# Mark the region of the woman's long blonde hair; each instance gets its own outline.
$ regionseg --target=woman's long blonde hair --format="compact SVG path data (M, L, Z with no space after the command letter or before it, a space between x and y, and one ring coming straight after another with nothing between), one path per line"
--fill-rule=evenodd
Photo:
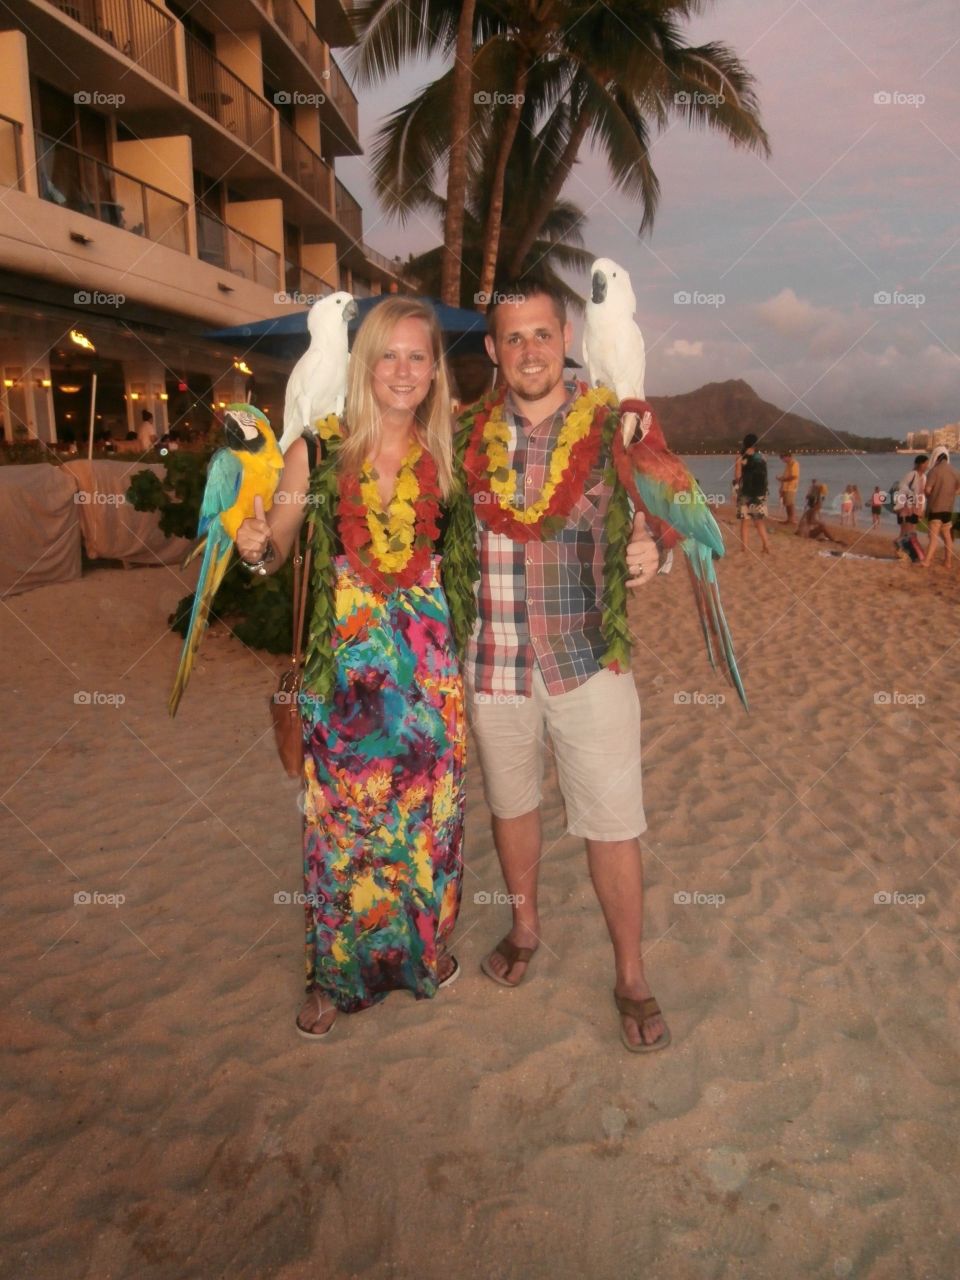
M419 439L435 459L441 493L447 498L453 485L451 393L439 322L432 307L418 298L392 297L373 307L359 329L350 360L344 419L344 441L340 454L343 467L358 472L365 458L375 456L381 444L381 417L373 392L373 370L388 348L393 330L400 321L409 318L422 320L428 328L434 365L434 377L427 395L415 411Z

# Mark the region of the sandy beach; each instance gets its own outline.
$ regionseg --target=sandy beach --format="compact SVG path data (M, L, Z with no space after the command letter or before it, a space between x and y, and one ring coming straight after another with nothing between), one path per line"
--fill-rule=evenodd
M644 712L646 966L674 1036L668 1052L631 1057L619 1045L607 939L579 841L566 835L555 779L545 795L544 942L525 985L507 992L481 976L478 963L509 923L476 764L471 761L464 902L455 946L464 974L432 1003L400 995L339 1025L323 1044L306 1044L293 1033L302 987L302 907L286 899L300 890L298 790L276 762L266 709L279 661L251 652L220 627L210 634L175 722L165 706L180 647L165 618L186 587L175 568L103 569L5 601L0 617L5 693L2 1105L6 1123L0 1275L21 1278L217 1277L674 1278L868 1277L872 1280L938 1280L958 1273L956 1108L960 1098L957 730L960 576L880 559L835 560L774 525L770 557L739 554L730 520L720 585L752 706L749 717L708 665L683 566L640 591L633 605L634 667ZM891 556L889 537L858 545Z

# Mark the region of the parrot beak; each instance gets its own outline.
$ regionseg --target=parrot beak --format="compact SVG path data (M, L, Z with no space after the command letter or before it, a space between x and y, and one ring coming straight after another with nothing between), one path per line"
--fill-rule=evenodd
M595 305L604 302L606 295L607 288L606 277L602 271L594 271L592 278L592 291L591 300Z
M359 311L355 300L351 299L344 309L343 314L344 321L348 323L358 318Z

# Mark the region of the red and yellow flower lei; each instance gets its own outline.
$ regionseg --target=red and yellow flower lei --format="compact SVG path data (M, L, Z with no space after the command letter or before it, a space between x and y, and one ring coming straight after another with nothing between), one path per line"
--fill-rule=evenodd
M588 476L598 460L611 413L616 413L618 401L611 390L602 388L584 389L567 412L551 456L546 481L538 501L519 509L512 501L516 485L516 473L508 467L509 427L504 417L504 393L483 402L474 417L465 454L465 468L469 489L474 499L476 516L493 531L520 542L543 539L565 523Z
M392 499L384 510L373 467L366 460L359 474L344 472L338 474L338 528L345 554L352 568L365 583L379 593L386 593L413 585L429 565L439 531L440 496L437 467L430 453L415 439L401 462ZM317 424L319 436L328 441L340 437L339 424L334 417Z

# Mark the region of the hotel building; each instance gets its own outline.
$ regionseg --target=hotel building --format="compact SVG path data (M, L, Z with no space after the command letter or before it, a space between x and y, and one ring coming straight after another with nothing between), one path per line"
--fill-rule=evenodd
M336 158L360 154L357 101L331 51L352 42L347 0L184 0L0 0L0 412L6 441L32 436L48 442L86 436L96 373L95 427L119 439L137 428L144 410L151 412L158 434L174 426L205 426L216 404L252 398L279 419L287 364L257 355L247 364L236 352L203 337L208 331L283 314L341 287L360 297L403 288L398 265L364 245L361 207L335 175Z

